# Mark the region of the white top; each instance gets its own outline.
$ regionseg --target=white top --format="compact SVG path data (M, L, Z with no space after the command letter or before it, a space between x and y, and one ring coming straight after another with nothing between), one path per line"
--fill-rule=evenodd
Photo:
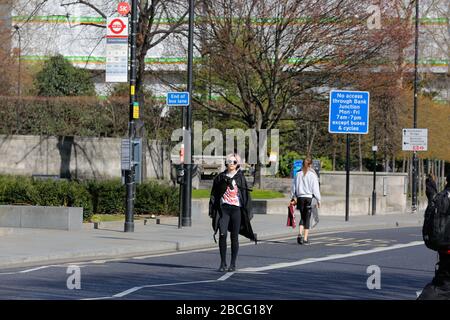
M311 198L314 196L319 203L321 201L321 197L319 187L319 183L317 174L312 170L307 171L306 175L303 174L303 170L300 170L296 175L295 179L293 179L291 190L291 198L303 197L307 198Z
M227 204L240 207L239 191L236 183L234 179L232 181L233 189L232 191L228 185L227 188L224 194L221 199L221 204ZM228 173L227 172L226 176L232 179L237 172L237 171L232 174Z

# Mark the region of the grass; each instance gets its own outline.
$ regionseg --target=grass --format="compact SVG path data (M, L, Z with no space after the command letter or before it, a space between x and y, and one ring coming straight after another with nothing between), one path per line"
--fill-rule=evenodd
M92 216L91 221L92 222L104 222L121 221L125 221L125 215L121 214L96 214ZM139 220L139 215L136 215L135 213L134 218L135 220Z
M269 190L254 189L251 193L252 199L268 199L285 198L284 194L280 192ZM192 198L195 199L202 199L209 198L210 196L210 189L200 189L196 190L192 190Z

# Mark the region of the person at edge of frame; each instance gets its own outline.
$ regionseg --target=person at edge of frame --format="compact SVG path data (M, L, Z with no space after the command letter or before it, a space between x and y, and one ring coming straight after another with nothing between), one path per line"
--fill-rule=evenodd
M226 169L214 179L209 204L209 215L212 219L212 225L214 232L214 240L216 241L215 235L219 230L219 247L221 262L218 272L234 272L236 269L236 263L239 247L239 233L257 244L257 238L253 231L250 221L253 217L252 210L252 202L249 189L244 175L240 167L242 163L240 156L234 152L226 157ZM230 265L227 270L226 254L227 246L227 235L228 231L230 232L231 244L231 258Z
M308 156L304 161L302 169L298 172L293 180L291 191L291 199L290 204L296 204L301 216L299 224L299 233L297 239L297 243L303 245L310 245L309 234L313 196L317 201L317 207L320 208L321 195L319 188L319 180L317 175L312 167L312 159Z
M438 193L437 189L436 180L434 174L431 173L427 175L426 182L426 196L429 204L431 202L434 196L434 195Z
M427 284L419 296L417 300L450 300L450 247L442 249L438 251L439 259L435 273L435 275L431 283ZM444 189L446 191L450 194L450 173L446 178L446 185Z

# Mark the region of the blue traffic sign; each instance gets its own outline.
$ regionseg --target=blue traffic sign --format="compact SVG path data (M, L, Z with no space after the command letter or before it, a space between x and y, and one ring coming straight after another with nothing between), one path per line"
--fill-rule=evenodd
M169 92L167 93L166 104L169 106L189 106L189 92Z
M332 90L330 91L329 118L329 126L328 131L332 133L359 134L367 134L369 129L369 104L370 96L369 92L361 91L352 91Z
M294 160L292 172L292 177L295 179L297 173L301 170L302 170L303 162L303 160Z

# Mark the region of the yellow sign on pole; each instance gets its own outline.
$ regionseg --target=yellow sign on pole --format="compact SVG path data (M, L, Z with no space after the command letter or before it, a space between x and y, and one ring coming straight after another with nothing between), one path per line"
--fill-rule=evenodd
M133 106L133 119L139 119L139 104L137 103L136 102Z

